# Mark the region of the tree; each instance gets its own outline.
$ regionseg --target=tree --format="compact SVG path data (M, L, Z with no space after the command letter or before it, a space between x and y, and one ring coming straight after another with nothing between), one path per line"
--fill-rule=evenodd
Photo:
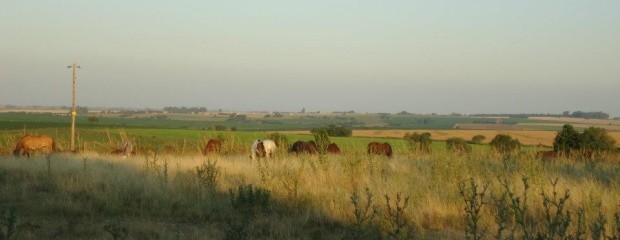
M481 144L486 138L485 136L481 135L476 135L472 137L471 142L474 144Z
M555 137L553 144L554 151L562 152L565 154L569 154L572 150L576 150L580 148L581 141L581 137L579 133L574 129L572 125L568 124L565 124Z
M232 113L226 121L229 122L246 122L247 120L247 116L242 114Z
M463 138L455 137L451 137L453 138L448 138L446 141L446 148L450 151L460 154L467 153L471 152L471 148Z
M512 153L520 148L521 144L517 139L513 139L511 136L504 134L498 134L491 140L490 144L496 151L504 155Z

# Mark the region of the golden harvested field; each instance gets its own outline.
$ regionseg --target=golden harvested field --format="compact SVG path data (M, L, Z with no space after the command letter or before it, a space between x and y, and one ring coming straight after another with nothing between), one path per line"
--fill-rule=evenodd
M530 117L527 119L537 120L550 121L554 121L564 123L570 123L583 124L595 126L597 125L618 126L620 126L620 120L602 119L595 119L573 118L551 117Z
M518 139L522 144L529 145L536 145L540 144L548 146L552 146L555 137L557 133L556 131L531 131L509 130L430 130L418 129L416 130L353 130L353 137L381 137L402 138L407 133L420 132L418 133L427 132L431 133L431 138L435 140L445 140L452 137L459 137L465 139L470 139L476 135L482 135L486 137L485 143L489 141L498 134L507 134ZM613 132L611 131L607 133L616 140L616 146L620 146L620 132ZM288 131L282 133L301 134L309 134L309 131Z

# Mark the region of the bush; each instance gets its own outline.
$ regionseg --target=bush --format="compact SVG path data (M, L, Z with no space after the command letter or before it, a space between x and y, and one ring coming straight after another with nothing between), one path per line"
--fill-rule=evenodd
M606 130L602 128L590 127L580 134L569 123L563 126L562 131L559 131L554 140L554 151L558 151L567 154L573 151L580 151L583 153L591 154L597 152L601 152L612 151L614 148L615 140L608 135Z
M86 119L90 122L92 123L96 123L99 122L100 118L96 116L90 116Z
M281 148L288 145L288 138L284 135L277 132L276 132L269 134L267 137L267 139L269 139L273 140L276 144L277 147Z
M566 154L570 153L571 150L575 150L580 148L581 139L579 133L574 129L572 125L566 123L562 128L555 137L553 145L554 151L562 152Z
M447 150L460 154L467 153L471 152L471 148L463 138L454 137L452 138L448 138L446 141L446 146Z
M431 150L431 146L432 142L431 135L429 132L425 132L421 134L420 135L416 132L412 133L406 133L404 137L404 139L408 141L414 150L418 150L428 152L432 151Z
M321 154L325 153L327 146L331 143L329 137L329 135L326 128L320 128L318 129L314 129L312 130L318 150Z
M580 140L581 140L579 145L582 150L588 152L604 152L614 150L615 140L608 135L606 130L602 128L592 127L587 128L581 135Z
M491 140L490 145L497 151L502 154L507 154L511 153L520 148L521 144L517 139L512 139L512 137L508 135L504 134L498 134Z
M328 135L329 136L348 137L352 136L352 130L343 126L330 125L326 127L321 127L313 129L310 131L313 133L324 130L327 131Z
M486 138L485 136L481 135L476 135L472 137L471 142L474 144L481 144Z

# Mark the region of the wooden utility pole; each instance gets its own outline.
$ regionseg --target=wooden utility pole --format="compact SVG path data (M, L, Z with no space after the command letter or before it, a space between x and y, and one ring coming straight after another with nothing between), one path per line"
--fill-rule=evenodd
M72 69L72 103L71 114L72 118L71 131L71 151L74 152L75 150L75 121L77 113L76 110L76 76L77 68L81 68L80 66L75 63L67 67Z

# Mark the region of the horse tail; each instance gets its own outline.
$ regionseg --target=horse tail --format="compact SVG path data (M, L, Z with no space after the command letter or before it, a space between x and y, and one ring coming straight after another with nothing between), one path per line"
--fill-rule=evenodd
M51 147L51 151L54 152L56 151L56 143L54 139L52 139Z

